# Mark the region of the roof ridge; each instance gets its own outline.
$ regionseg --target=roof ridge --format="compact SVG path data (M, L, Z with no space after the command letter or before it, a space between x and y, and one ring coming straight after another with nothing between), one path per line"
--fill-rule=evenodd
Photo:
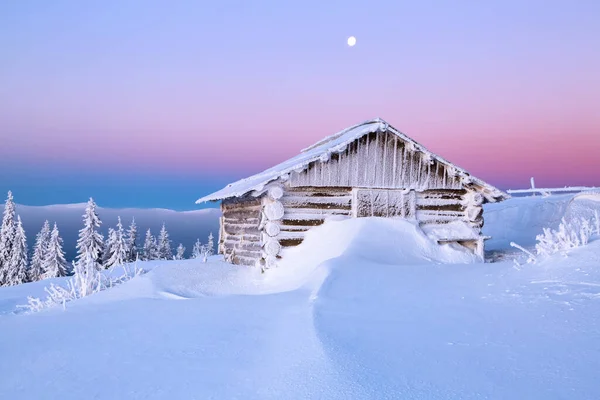
M344 129L326 137L307 147L302 149L299 153L304 153L322 145L343 135L349 131L365 125L376 123L384 123L388 125L383 119L379 118L375 118L373 119L367 120L357 124Z

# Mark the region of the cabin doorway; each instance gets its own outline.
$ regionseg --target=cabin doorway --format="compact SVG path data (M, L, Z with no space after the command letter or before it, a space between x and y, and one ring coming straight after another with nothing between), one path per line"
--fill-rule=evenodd
M414 190L398 189L377 189L358 188L353 189L352 208L354 217L385 217L389 218L396 217L413 220L416 219L416 194Z

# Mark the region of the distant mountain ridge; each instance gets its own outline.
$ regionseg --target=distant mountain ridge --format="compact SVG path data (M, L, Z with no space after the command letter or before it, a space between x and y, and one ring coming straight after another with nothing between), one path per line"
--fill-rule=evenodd
M152 234L157 235L164 222L171 238L173 250L181 242L186 248L186 257L190 256L193 244L199 238L204 244L210 231L218 238L220 210L213 208L185 211L176 211L167 209L119 208L108 208L98 207L98 214L102 222L100 232L106 236L109 227L115 227L119 215L125 228L127 228L134 217L138 228L138 246L142 245L146 230L151 228ZM72 260L76 254L76 243L79 230L83 227L82 216L87 203L77 203L73 204L60 204L41 206L16 205L16 211L21 217L26 234L30 252L37 234L46 219L52 224L56 221L64 242L64 248L68 261ZM0 204L0 212L4 211L4 204Z

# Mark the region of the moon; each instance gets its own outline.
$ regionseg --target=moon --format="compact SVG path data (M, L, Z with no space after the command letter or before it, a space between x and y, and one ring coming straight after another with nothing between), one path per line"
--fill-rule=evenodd
M356 38L354 36L350 36L347 40L347 42L348 46L353 47L356 43Z

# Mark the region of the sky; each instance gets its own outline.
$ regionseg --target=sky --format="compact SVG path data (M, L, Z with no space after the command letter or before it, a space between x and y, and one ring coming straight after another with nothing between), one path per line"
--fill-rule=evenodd
M21 1L0 2L0 192L12 190L18 203L32 205L85 202L91 195L104 207L151 207L195 209L194 200L238 179L259 172L286 159L325 136L365 120L380 117L436 153L502 189L528 187L532 175L537 186L600 185L600 30L598 1L508 0L402 1L398 0L292 1L159 1L147 0L99 1ZM349 48L345 41L353 34L358 44Z

